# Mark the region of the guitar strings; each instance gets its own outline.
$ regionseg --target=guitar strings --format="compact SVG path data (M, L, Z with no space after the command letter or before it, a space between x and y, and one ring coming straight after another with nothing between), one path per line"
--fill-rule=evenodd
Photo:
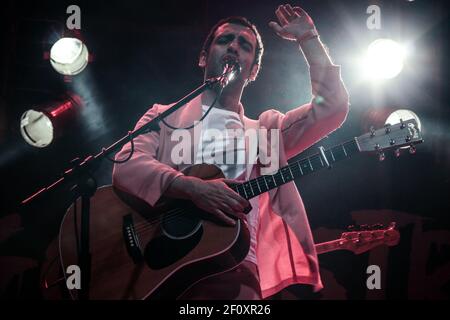
M147 231L145 230L150 229L154 226L153 225L159 222L160 218L158 217L153 220L145 221L136 223L134 226L135 231L138 232ZM170 222L174 220L179 217L183 213L184 209L182 208L177 208L167 212L167 216L164 221ZM291 169L295 172L300 172L300 169L295 167Z
M139 222L134 225L134 228L136 232L140 232L144 231L153 227L153 225L159 222L160 218L159 217L152 220L147 221ZM177 218L182 214L183 214L184 209L182 208L177 208L169 211L167 213L168 216L166 217L165 221L170 222ZM294 172L301 172L297 165L290 169Z
M162 219L159 217L152 220L139 222L134 225L134 230L138 232L148 229L149 229L159 222ZM177 209L170 210L168 211L164 220L168 222L173 221L184 213L185 210L182 208L175 208Z

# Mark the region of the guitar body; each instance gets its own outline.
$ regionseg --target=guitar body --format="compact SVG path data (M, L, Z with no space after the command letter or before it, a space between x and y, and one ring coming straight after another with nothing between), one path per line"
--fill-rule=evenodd
M212 275L230 270L242 262L248 253L250 241L249 231L242 221L237 221L236 226L228 226L204 219L206 213L201 211L188 201L162 199L153 207L130 195L108 186L98 189L91 201L90 233L91 273L89 291L89 299L175 299L196 282ZM60 275L71 265L79 265L77 250L77 240L79 236L81 216L81 199L78 199L76 206L71 206L62 220L58 242L51 245L47 254L47 258L54 257L59 250L59 263L51 266L51 259L43 269L47 273L42 275L48 285L59 278L59 292L66 282ZM205 179L222 178L223 174L217 166L201 164L190 167L184 174ZM55 299L56 288L49 288L44 295ZM72 289L67 296L77 299L79 290Z

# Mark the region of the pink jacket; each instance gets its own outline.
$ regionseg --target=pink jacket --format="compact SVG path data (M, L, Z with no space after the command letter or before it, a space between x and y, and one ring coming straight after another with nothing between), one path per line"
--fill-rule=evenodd
M293 181L259 196L258 201L252 201L252 206L259 206L259 226L257 236L257 256L261 290L263 298L270 296L290 285L298 283L311 284L318 290L322 288L317 257L311 232L303 202ZM348 95L340 76L340 66L319 67L311 65L310 72L313 96L328 96L327 100L319 104L312 102L294 109L284 114L274 110L264 111L257 120L246 118L241 104L239 113L246 129L264 127L268 129L280 129L280 148L279 167L286 166L288 159L298 154L340 126L345 120L348 110ZM175 178L181 175L176 164L171 162L171 151L176 143L170 140L171 129L161 123L159 133L154 132L142 135L135 139L135 151L131 159L123 164L115 164L113 171L113 185L135 195L153 206ZM192 124L202 116L201 101L199 97L169 116L166 121L174 127L186 127ZM137 123L136 129L169 107L155 104ZM246 179L254 178L260 175L260 164L247 166ZM115 159L124 159L129 153L131 144L126 144ZM196 146L198 141L192 141L192 155Z

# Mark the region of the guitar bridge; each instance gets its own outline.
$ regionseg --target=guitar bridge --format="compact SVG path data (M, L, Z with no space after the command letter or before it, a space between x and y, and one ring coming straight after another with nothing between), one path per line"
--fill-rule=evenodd
M139 239L135 231L133 219L131 214L123 216L123 225L122 229L124 242L127 250L134 263L137 264L143 261L143 257Z

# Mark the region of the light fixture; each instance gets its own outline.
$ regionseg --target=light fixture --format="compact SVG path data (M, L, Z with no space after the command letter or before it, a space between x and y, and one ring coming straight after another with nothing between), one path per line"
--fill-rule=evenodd
M369 45L365 58L362 62L364 71L366 77L373 80L390 79L395 77L402 71L404 63L405 53L405 48L393 40L389 39L377 39Z
M53 68L59 73L63 75L71 76L76 75L83 71L87 65L89 60L89 54L88 50L86 46L80 39L73 37L63 37L54 43L50 51L50 61Z
M79 96L72 94L68 94L61 100L49 103L43 106L34 107L24 112L21 117L20 124L20 128L21 134L25 141L32 146L41 148L46 147L51 144L54 139L62 133L64 127L69 125L74 122L75 113L82 107L82 101Z

